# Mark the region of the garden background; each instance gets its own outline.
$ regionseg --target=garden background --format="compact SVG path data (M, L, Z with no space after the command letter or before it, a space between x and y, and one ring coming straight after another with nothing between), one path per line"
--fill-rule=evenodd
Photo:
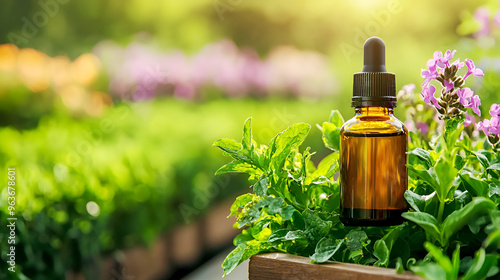
M256 141L262 143L295 122L322 123L333 109L339 109L344 116L351 116L352 74L362 69L362 45L369 36L379 36L386 42L387 70L396 73L398 88L411 83L416 84L415 94L420 94L420 70L436 50L457 49L460 57L473 59L486 74L469 86L481 97L484 114L500 96L500 50L495 42L500 38L500 20L497 15L499 1L377 1L359 0L338 2L221 0L207 1L108 1L35 0L29 1L6 1L0 5L0 168L3 172L0 205L1 225L7 218L7 168L14 167L17 173L16 198L17 235L16 252L17 279L114 279L114 272L121 275L134 255L147 256L159 263L147 273L133 272L135 279L176 279L230 244L236 230L215 243L210 237L210 227L230 228L233 220L207 218L214 209L223 209L224 216L230 212L225 202L248 190L245 176L214 176L214 171L227 161L211 144L221 137L240 139L243 120L252 115ZM320 140L321 131L313 129L305 144L318 152L312 159L317 161L329 153ZM7 270L7 229L0 231L1 252L0 278L13 276ZM397 107L395 115L404 120L408 113ZM187 236L176 250L175 235ZM149 249L157 246L166 252L160 257Z

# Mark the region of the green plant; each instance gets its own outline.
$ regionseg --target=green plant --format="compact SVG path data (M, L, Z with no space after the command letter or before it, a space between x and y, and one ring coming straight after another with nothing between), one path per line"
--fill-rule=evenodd
M300 152L299 148L311 127L303 123L293 125L273 138L268 145L259 145L252 139L251 118L245 122L242 143L229 139L220 139L213 144L233 158L232 162L220 168L216 173L237 172L248 174L253 186L254 193L245 194L237 198L232 206L230 215L237 216L236 226L243 231L234 241L236 249L228 255L222 266L225 276L243 261L258 253L272 251L283 252L310 257L312 262L323 262L333 260L410 270L429 279L456 279L457 275L463 275L464 279L483 279L497 274L499 255L497 250L500 238L498 227L498 204L500 200L497 167L500 155L489 150L480 150L484 142L473 142L465 134L463 140L458 140L463 128L460 119L450 119L447 123L445 132L433 143L426 143L436 149L428 151L416 145L409 153L408 167L411 172L410 187L405 196L412 209L403 215L408 221L401 225L390 227L344 227L339 220L339 183L335 175L338 170L339 129L344 120L338 111L333 111L329 121L321 126L324 144L334 151L315 165L311 159L314 154L309 147ZM448 259L447 255L453 255L452 260Z

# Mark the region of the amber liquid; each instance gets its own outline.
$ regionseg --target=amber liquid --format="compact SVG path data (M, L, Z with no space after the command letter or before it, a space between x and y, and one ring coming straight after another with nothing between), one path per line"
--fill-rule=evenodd
M399 224L403 222L401 215L408 208L403 194L407 188L408 182L406 163L407 135L402 131L394 133L374 133L366 134L346 132L341 135L341 207L342 211L341 220L346 226L382 226Z

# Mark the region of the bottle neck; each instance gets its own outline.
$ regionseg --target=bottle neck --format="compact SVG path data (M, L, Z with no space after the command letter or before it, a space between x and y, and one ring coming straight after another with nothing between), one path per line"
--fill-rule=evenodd
M393 108L391 107L383 107L371 106L368 106L364 107L356 107L355 110L356 115L367 116L375 116L373 117L380 116L386 116L393 115Z

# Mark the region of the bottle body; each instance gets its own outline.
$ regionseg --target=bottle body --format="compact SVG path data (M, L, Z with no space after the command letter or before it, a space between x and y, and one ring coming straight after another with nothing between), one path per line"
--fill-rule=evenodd
M341 170L340 174L341 188L341 219L345 226L381 226L399 224L403 221L401 215L408 208L404 196L408 184L408 178L406 164L407 160L406 156L408 133L402 122L394 117L392 108L382 107L357 107L355 117L345 123L341 130L340 153Z

